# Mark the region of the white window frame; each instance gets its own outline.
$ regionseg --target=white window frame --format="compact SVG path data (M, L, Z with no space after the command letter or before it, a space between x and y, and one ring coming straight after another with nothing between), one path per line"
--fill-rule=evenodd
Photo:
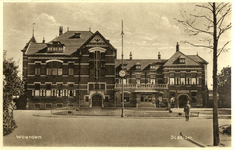
M35 96L38 97L40 96L40 90L35 90Z

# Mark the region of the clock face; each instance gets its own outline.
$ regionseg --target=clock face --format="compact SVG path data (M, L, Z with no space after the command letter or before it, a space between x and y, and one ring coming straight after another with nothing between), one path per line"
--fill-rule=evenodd
M120 76L122 77L126 76L124 75L126 74L124 70L121 70L119 73Z

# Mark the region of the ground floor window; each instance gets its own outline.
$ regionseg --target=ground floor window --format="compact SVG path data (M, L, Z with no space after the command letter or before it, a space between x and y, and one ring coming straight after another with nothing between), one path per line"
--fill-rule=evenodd
M63 106L63 104L57 104L57 108L62 108Z
M45 104L45 108L47 109L51 109L52 108L52 104Z
M87 95L85 98L86 103L87 102L89 102L89 97Z
M40 104L35 104L34 107L35 105L35 109L40 109Z

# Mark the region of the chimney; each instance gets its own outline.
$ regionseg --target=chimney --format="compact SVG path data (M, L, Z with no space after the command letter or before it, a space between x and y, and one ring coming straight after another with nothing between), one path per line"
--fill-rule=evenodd
M90 33L91 32L91 28L89 28Z
M131 51L129 56L131 61L132 59L132 52Z
M67 27L67 31L69 31L69 27Z
M59 31L59 35L62 35L63 33L63 28L64 27L60 26Z
M179 45L177 41L176 50L177 51L179 51Z
M161 59L161 55L159 51L158 54L158 59Z

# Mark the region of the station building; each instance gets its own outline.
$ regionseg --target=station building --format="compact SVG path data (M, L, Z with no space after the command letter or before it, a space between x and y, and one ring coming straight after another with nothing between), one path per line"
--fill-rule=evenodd
M158 59L132 59L132 53L130 53L129 59L124 59L122 64L122 60L118 59L116 61L116 82L115 89L116 87L115 99L120 99L120 101L117 101L117 106L121 106L122 90L122 82L124 85L124 96L125 106L142 107L162 107L167 106L169 102L173 107L182 108L189 101L192 107L202 107L207 105L207 95L208 91L206 83L207 83L207 62L198 55L186 55L179 51L179 46L177 42L174 54L168 59L161 59L160 53L158 53ZM123 69L126 73L126 76L122 79L118 74L118 72Z
M124 105L127 107L150 107L154 108L161 107L165 107L168 103L172 103L174 107L184 107L188 99L193 107L206 107L207 99L207 62L198 55L186 55L179 51L179 45L177 44L174 54L168 59L161 59L160 53L158 53L158 59L133 59L131 53L128 59L123 59L123 65L121 59L116 59L116 55L117 51L103 35L97 31L93 33L90 31L66 31L64 34L61 26L59 32L59 36L46 44L44 40L40 43L36 42L34 35L22 50L23 56L23 79L27 96L27 109L51 109L69 106L93 108L92 107L121 107L122 82L124 86ZM126 70L126 75L123 79L119 75L120 70Z
M59 36L47 43L43 42L41 43L37 43L33 35L22 51L23 53L23 78L25 85L25 90L27 94L27 109L50 109L68 106L85 107L93 107L97 106L99 107L114 106L115 69L116 49L110 44L109 40L105 39L98 31L94 33L90 31L68 31L64 33L62 27L59 28Z

